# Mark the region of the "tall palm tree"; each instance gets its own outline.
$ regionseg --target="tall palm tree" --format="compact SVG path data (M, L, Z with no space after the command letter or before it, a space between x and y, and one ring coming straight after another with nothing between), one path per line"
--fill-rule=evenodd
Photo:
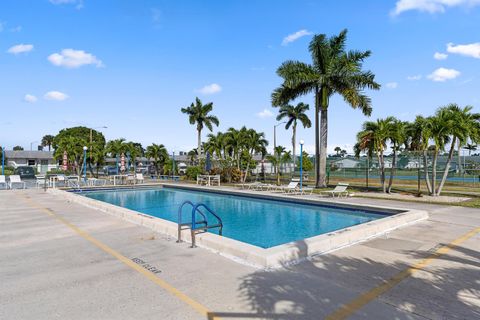
M84 154L83 147L87 144L87 140L77 136L69 135L70 136L65 136L58 140L54 155L55 159L62 159L63 155L65 151L67 152L68 162L74 165L77 175L80 176L83 168Z
M451 143L445 170L443 174L442 179L436 191L434 189L434 195L436 196L440 195L448 175L452 160L456 142L458 141L460 145L464 145L468 140L479 141L480 127L480 113L471 113L472 107L468 106L462 108L453 103L441 108L436 112L440 115L444 115L443 121L444 125L447 129L450 136Z
M265 134L262 132L258 132L253 129L249 129L245 134L244 140L246 151L248 152L249 158L246 169L244 177L244 182L246 181L249 171L250 163L255 153L261 153L263 158L266 153L266 147L268 146L268 142L265 138Z
M47 147L48 145L48 151L51 151L51 147L53 143L54 137L53 135L46 135L42 137L41 144L43 147Z
M293 165L295 169L296 161L296 135L297 121L300 121L304 128L311 128L311 122L309 118L305 112L309 110L309 105L301 102L295 106L289 105L284 105L280 107L278 116L277 116L276 120L279 121L285 118L288 118L284 129L288 130L292 126L292 141L293 161Z
M226 146L225 141L225 134L221 132L216 133L218 134L211 134L213 133L208 134L207 138L208 138L206 145L206 152L207 150L210 154L214 154L216 155L218 159L224 159Z
M189 123L196 126L198 137L198 155L201 155L202 153L201 133L204 127L207 127L209 131L213 131L213 125L219 126L219 121L217 117L209 114L213 109L213 103L211 102L204 105L197 96L194 104L193 102L189 107L185 108L181 108L181 112L188 115L189 119Z
M118 164L119 156L127 151L127 145L124 138L118 138L120 139L116 139L108 141L105 148L105 152L109 154L110 154L110 156L116 159L116 165L117 175L118 173L118 169L119 165Z
M380 85L374 80L375 76L372 72L362 70L363 61L371 55L370 51L345 50L347 30L342 30L339 35L329 38L324 34L315 35L311 41L309 47L312 59L312 64L296 61L286 61L278 68L277 73L284 80L281 86L272 92L272 106L280 106L306 94L313 93L315 97L315 165L316 187L326 187L326 167L329 99L336 93L342 96L351 107L360 109L365 115L369 116L372 110L370 98L362 91L366 88L373 89L379 89Z
M361 131L357 135L357 143L355 147L357 155L359 151L375 152L378 160L380 175L380 182L384 193L387 191L385 183L385 168L384 153L387 147L387 142L390 136L392 123L396 120L392 117L388 117L384 119L378 119L375 121L368 121L364 123Z
M334 152L335 151L337 156L340 156L341 151L342 151L341 147L338 146L334 148Z
M282 155L286 152L285 147L281 146L276 146L273 151L273 155L269 155L266 157L269 162L276 168L276 175L277 185L280 185L280 170L279 170L282 158Z
M155 166L155 170L157 175L160 173L160 169L165 163L168 160L169 156L167 150L163 144L157 144L153 143L153 144L148 146L146 149L145 156L150 159L154 159L153 160Z
M431 194L432 190L429 177L428 167L428 163L429 141L431 136L428 125L429 119L422 116L417 116L413 122L407 124L405 130L407 147L410 151L421 152L423 159L424 177L428 192ZM418 165L420 166L420 162Z
M242 151L245 145L245 141L247 132L247 128L244 126L239 130L232 127L227 130L225 139L226 139L227 148L231 151L232 155L235 160L237 165L237 169L241 170L240 169L240 159Z
M400 146L405 144L406 138L406 123L398 120L398 119L393 118L391 123L389 127L388 139L392 145L393 156L392 157L392 165L390 171L390 176L387 189L387 193L391 193L393 181L394 176L396 172L397 160L398 151L400 150Z

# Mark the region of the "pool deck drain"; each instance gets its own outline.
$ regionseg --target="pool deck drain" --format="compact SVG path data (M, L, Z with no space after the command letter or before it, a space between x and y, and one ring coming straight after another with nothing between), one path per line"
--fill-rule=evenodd
M386 200L348 199L351 203L396 206L428 210L430 217L426 220L391 232L387 237L355 245L284 268L266 272L233 262L209 251L191 249L185 244L176 244L173 238L158 234L152 239L150 230L65 200L61 197L35 190L20 191L0 191L0 283L0 319L127 319L132 318L153 319L299 319L322 319L334 313L366 292L380 286L400 272L414 266L434 252L480 226L480 209L391 202ZM480 237L477 232L443 254L431 260L429 264L373 299L350 315L350 319L471 319L480 317ZM48 208L60 217L129 259L138 258L162 271L155 275L205 307L208 311L207 315L200 314L175 296L152 282L44 213L40 208ZM33 207L23 200L28 196L39 208Z

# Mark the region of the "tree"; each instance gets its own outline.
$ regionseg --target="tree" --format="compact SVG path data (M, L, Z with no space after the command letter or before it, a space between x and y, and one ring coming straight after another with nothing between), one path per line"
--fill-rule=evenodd
M51 145L54 150L54 158L58 160L63 159L63 152L67 150L67 156L70 163L73 163L76 168L78 174L80 175L83 164L83 147L86 146L93 152L87 152L87 163L91 164L98 162L93 154L96 153L98 158L101 154L104 154L105 144L105 136L100 132L92 129L92 143L90 146L90 133L91 129L81 126L77 127L74 127L62 129L54 138Z
M211 102L203 105L200 99L196 96L196 101L186 108L181 108L181 112L188 115L189 119L189 123L196 126L198 137L198 155L203 154L201 147L201 133L204 127L207 127L211 132L213 129L213 125L219 126L219 121L217 117L209 114L213 109L213 103Z
M47 147L48 145L48 151L51 151L51 147L53 143L54 137L53 135L46 135L42 137L41 144L43 147Z
M117 170L117 174L118 172L118 165L119 157L120 157L122 153L126 153L127 151L128 146L124 138L118 138L120 139L109 140L106 146L106 153L110 154L111 157L116 158L117 166L116 164Z
M309 154L304 151L303 150L302 161L302 168L304 172L308 172L312 170L313 170L314 166L308 155Z
M365 115L369 116L372 110L370 98L362 91L366 88L373 89L379 89L380 85L374 81L374 73L362 70L363 61L371 55L371 51L346 51L345 46L347 30L343 30L339 35L327 38L325 34L314 35L308 47L312 58L312 65L298 61L286 61L278 68L277 73L283 80L283 84L272 92L272 106L279 106L284 105L293 100L306 94L313 93L315 97L315 164L316 187L326 187L326 168L329 100L336 93L342 96L351 107L360 109Z
M126 151L129 156L134 168L136 167L136 159L139 157L143 156L145 152L141 144L142 143L129 142L127 143L126 144Z
M280 171L279 169L281 164L282 158L283 153L285 153L285 147L281 146L278 146L274 148L274 153L273 155L269 155L267 156L267 160L276 168L277 180L277 185L280 185Z
M341 147L338 146L334 148L334 152L335 151L337 156L340 156L340 152L342 151Z
M225 134L219 131L216 135L211 133L207 136L208 139L206 145L206 151L213 155L214 154L216 155L218 159L223 160L226 155L226 149Z
M73 135L62 135L55 139L55 148L54 155L55 159L63 159L64 152L68 153L67 154L67 158L69 163L73 164L73 167L79 177L82 173L84 165L84 152L83 148L87 145L88 140L82 137L77 136Z
M245 182L249 171L250 163L252 162L254 153L261 153L263 157L266 153L266 147L268 146L268 142L265 138L265 134L262 132L258 132L253 129L250 129L246 131L244 139L245 147L248 156L248 160L243 181Z
M244 125L240 130L238 130L232 127L227 130L226 137L225 136L227 148L232 155L235 160L237 165L237 169L240 170L240 157L245 144L246 137L247 133L247 129Z
M390 171L390 176L388 185L387 189L387 193L391 193L393 181L394 176L396 172L398 151L400 150L400 146L404 144L406 140L406 123L398 120L398 119L393 118L391 124L390 122L388 137L392 146L393 155L392 158L392 165Z
M310 128L312 123L305 112L309 110L309 105L301 102L295 106L289 105L284 105L280 107L278 116L277 116L276 120L279 121L286 118L287 120L285 127L286 131L292 126L292 141L293 161L293 165L295 169L296 157L296 135L297 121L300 121L304 128Z
M169 156L167 150L163 144L156 144L154 143L146 148L146 157L153 160L157 176L160 172L160 167L161 169L169 158Z
M14 146L13 149L13 151L22 151L25 149L23 147L16 145L18 146Z
M450 141L450 149L448 153L448 157L442 179L436 191L433 184L433 195L436 196L440 195L448 175L456 143L458 141L460 145L464 145L469 140L476 142L480 140L480 113L471 113L472 107L468 106L461 108L456 104L452 103L438 110L433 120L437 126L443 125L443 128L438 129L439 139L442 144L436 148L443 151L443 148L446 142ZM433 130L432 133L432 137L435 142L437 137L436 135L437 131ZM450 138L442 140L445 134ZM432 182L436 180L432 176ZM434 161L436 167L436 158Z
M392 117L388 117L384 119L378 119L375 121L368 121L363 123L362 130L357 135L357 143L355 147L357 155L362 151L366 151L368 154L375 153L378 159L380 175L380 182L383 192L387 191L385 183L385 168L384 153L387 147L387 142L390 136L392 123L396 120Z
M478 145L474 144L467 143L464 147L465 150L468 150L469 154L469 156L471 156L471 152L477 150L477 146Z
M345 157L347 155L347 151L343 149L340 151L340 156L343 157Z

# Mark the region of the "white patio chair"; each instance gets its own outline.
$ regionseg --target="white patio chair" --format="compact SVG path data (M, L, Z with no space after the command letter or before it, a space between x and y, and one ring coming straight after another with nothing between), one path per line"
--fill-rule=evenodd
M5 190L8 189L8 185L7 183L4 175L0 175L0 187L3 187Z
M144 183L144 177L142 173L136 173L135 178L135 182L138 183Z
M43 175L37 175L36 178L36 186L37 188L44 187L47 185L47 181L45 176Z
M13 186L16 185L21 185L24 190L26 187L26 183L23 181L21 179L19 175L11 175L9 185L10 189L13 189Z

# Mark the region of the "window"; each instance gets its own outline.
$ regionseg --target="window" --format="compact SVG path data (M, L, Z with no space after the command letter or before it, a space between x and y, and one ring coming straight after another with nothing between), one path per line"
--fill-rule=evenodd
M48 165L48 160L41 160L41 165L43 166Z
M29 167L30 166L34 166L36 163L34 159L29 159L28 162Z

